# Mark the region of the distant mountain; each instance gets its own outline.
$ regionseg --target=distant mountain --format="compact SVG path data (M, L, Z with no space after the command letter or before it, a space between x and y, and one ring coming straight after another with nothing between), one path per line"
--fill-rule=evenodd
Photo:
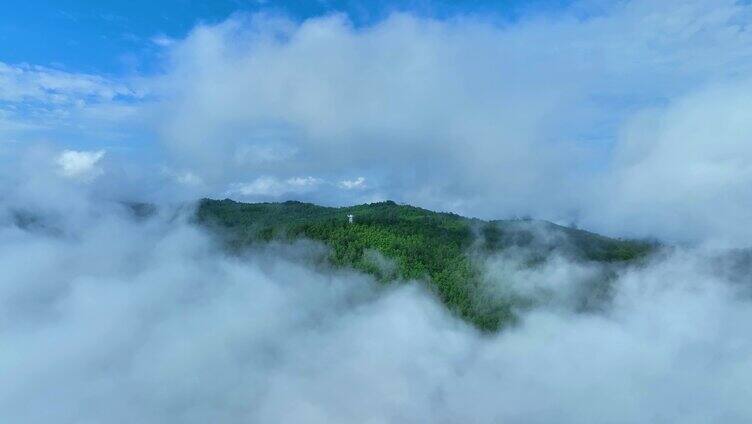
M391 201L337 208L292 201L280 203L240 203L228 199L220 200L202 199L197 210L197 221L220 234L231 249L240 250L247 246L272 240L291 241L302 238L320 241L331 249L329 260L334 266L354 268L373 275L384 283L408 279L424 281L449 309L482 330L493 331L514 320L518 299L505 299L489 295L482 287L482 276L478 262L484 257L506 251L520 252L531 268L553 254L563 255L571 260L602 264L604 269L614 269L640 260L656 249L657 245L651 242L616 239L539 220L504 220L486 221L399 204ZM608 283L608 273L603 273L604 285Z

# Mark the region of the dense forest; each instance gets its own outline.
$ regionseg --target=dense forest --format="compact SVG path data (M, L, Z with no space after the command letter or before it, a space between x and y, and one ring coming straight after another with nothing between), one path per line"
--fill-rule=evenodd
M288 242L302 238L320 241L330 248L329 261L336 267L350 267L370 274L385 284L407 280L421 280L453 312L484 331L493 331L515 320L514 309L518 300L491 296L481 289L482 277L477 262L477 258L514 248L526 251L529 266L533 266L555 252L576 261L595 262L619 266L639 260L655 249L656 244L644 241L614 239L578 229L560 226L546 221L523 219L487 221L463 217L455 214L435 212L390 201L347 207L334 208L293 201L278 203L240 203L228 199L220 200L203 199L198 206L197 221L220 234L230 250L240 251L249 246L274 240ZM348 214L353 216L353 223L349 222Z

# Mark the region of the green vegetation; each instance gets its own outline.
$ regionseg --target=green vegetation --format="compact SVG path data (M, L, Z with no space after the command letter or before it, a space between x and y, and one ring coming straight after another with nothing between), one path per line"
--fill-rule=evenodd
M646 256L655 246L644 242L617 240L580 230L559 226L548 222L527 220L487 221L466 218L455 214L435 212L389 201L349 207L333 208L298 202L248 204L225 200L204 199L200 202L197 214L198 221L221 232L230 248L238 250L255 243L273 240L290 241L301 237L321 241L331 248L330 262L335 266L350 267L372 274L385 284L401 279L415 279L423 282L455 313L483 330L492 331L514 320L513 301L488 297L480 287L480 273L470 253L487 254L514 247L526 248L535 252L542 259L555 250L578 260L606 262L631 261ZM354 223L348 223L348 214L354 215Z

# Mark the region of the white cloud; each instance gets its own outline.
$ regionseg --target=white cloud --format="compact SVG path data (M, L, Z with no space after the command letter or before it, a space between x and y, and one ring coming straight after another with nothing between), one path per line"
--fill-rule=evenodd
M321 183L320 179L308 176L309 177L294 177L286 180L286 184L290 185L290 186L303 189L301 188L315 187Z
M611 186L596 187L593 181L614 181L623 170L617 163L622 146L619 132L639 113L752 72L752 34L743 24L752 14L752 5L729 0L657 1L635 0L604 5L586 17L577 14L586 4L549 15L527 15L513 23L498 25L476 17L436 20L398 13L371 25L356 28L342 14L314 18L298 23L267 15L238 16L217 25L202 25L171 48L171 69L152 84L165 100L159 135L179 165L200 170L210 184L223 185L264 175L278 182L260 181L251 191L283 193L281 181L293 174L325 175L344 189L349 176L369 172L369 184L380 188L379 196L428 207L490 218L529 214L619 233L637 234L639 228L622 229L631 222L608 210L617 203L628 213L648 217L653 210L649 202L609 202ZM270 145L287 152L283 160L263 160ZM702 239L707 233L684 229L688 239ZM673 236L659 223L654 224L654 235ZM311 199L327 202L333 194L323 190ZM677 209L667 204L658 216L668 217ZM716 184L706 187L720 197L725 189ZM362 199L357 190L350 190L350 202ZM739 200L732 209L743 210L747 200ZM737 216L724 217L742 226ZM709 137L699 142L711 145Z
M189 170L177 171L166 167L162 169L162 173L171 179L182 185L188 186L192 186L196 187L201 186L205 184L203 180L200 176L193 172Z
M0 100L8 102L43 102L51 105L70 104L75 104L88 99L95 101L102 100L111 100L117 96L138 97L139 93L125 84L116 82L97 75L72 73L40 66L20 65L12 65L0 62Z
M752 322L747 271L722 268L702 251L677 251L644 266L619 272L613 284L613 303L603 312L578 313L565 306L570 296L553 296L554 303L525 312L519 325L499 334L481 335L451 315L419 285L380 287L367 276L321 267L326 252L311 244L268 246L239 257L226 256L207 235L169 212L138 223L106 203L87 204L86 208L96 212L83 216L66 215L61 223L51 214L49 225L62 229L63 237L3 224L0 228L0 267L5 278L0 286L0 336L6 343L0 353L0 422L47 423L51 413L60 424L87 422L129 423L270 422L342 423L363 422L516 422L522 417L528 423L636 422L747 423L752 416L747 383L752 376L752 343L748 340ZM548 287L565 293L592 274L585 265L556 260L539 270L506 269L501 276L524 294ZM12 205L0 198L0 216Z
M265 196L278 197L287 194L304 193L313 190L323 182L320 179L309 176L305 177L294 177L283 180L268 176L263 176L247 183L233 183L227 193L231 195L233 194L250 197L259 196Z
M602 181L602 207L592 209L591 220L614 231L621 222L638 234L661 234L674 240L683 241L692 238L735 245L743 245L752 241L752 229L742 223L746 221L752 202L752 123L745 117L745 111L752 108L752 80L745 79L712 86L676 99L665 106L648 109L638 114L624 127L608 177Z
M145 110L150 106L145 99L146 91L136 78L128 81L97 75L72 72L40 66L22 64L14 65L0 62L0 137L8 137L26 143L36 143L47 140L53 140L60 143L79 143L83 141L94 143L108 143L141 138L139 133L147 128L152 115Z
M129 218L118 201L148 190L140 185L128 192L120 179L100 178L105 150L84 151L35 146L20 155L21 143L2 143L0 151L0 376L0 422L47 423L52 415L59 423L426 422L569 422L746 423L751 421L752 311L747 253L674 249L639 267L618 269L608 284L609 301L596 311L579 312L576 306L602 269L556 257L531 269L511 257L492 257L485 264L489 291L534 298L518 325L499 334L481 335L454 317L419 285L378 286L367 276L321 266L327 253L318 245L270 246L229 257L205 234L171 212L138 223ZM201 26L169 48L173 69L144 83L161 95L158 107L140 104L138 90L106 78L35 67L0 65L1 132L13 136L42 127L91 130L87 123L129 121L153 115L158 135L172 153L165 181L227 189L230 195L263 199L297 195L342 200L382 197L491 217L530 212L550 216L573 214L584 222L612 232L750 245L749 212L752 208L751 108L749 3L727 0L609 2L598 14L526 17L500 26L471 17L435 21L402 13L367 27L355 27L340 15L297 23L267 16L239 17L214 26ZM46 226L21 230L12 219L17 210L37 214ZM135 103L121 109L120 96L130 96ZM176 188L165 183L165 199Z
M179 183L187 185L199 185L203 184L203 180L198 176L189 171L177 175L176 178Z
M215 25L199 25L185 38L165 47L164 74L122 80L29 65L0 65L0 138L22 142L52 140L63 145L91 145L97 140L116 141L144 161L153 157L166 158L165 168L190 171L202 179L201 195L283 196L305 194L306 200L330 204L345 204L377 199L389 199L486 218L531 215L619 235L656 236L697 242L711 238L737 244L752 243L752 232L741 231L750 202L744 145L748 128L735 114L747 107L741 99L751 89L742 77L752 72L752 34L744 24L752 15L751 4L729 0L652 1L635 0L597 5L587 1L546 14L527 14L501 25L474 15L436 20L402 12L365 26L355 26L343 15L321 16L298 22L271 15L239 15ZM321 175L320 183L290 180L295 175ZM158 138L165 152L145 141ZM726 157L711 152L718 141ZM681 126L698 130L678 136ZM706 206L711 203L724 205L711 212ZM706 101L716 105L711 109L699 105ZM698 121L712 124L698 129Z
M342 188L349 190L354 189L361 189L365 187L365 177L359 177L353 180L344 180L340 181L338 185Z
M60 173L66 177L86 180L90 180L99 176L103 173L103 170L97 166L98 162L104 157L106 151L82 151L66 150L59 155L56 160Z

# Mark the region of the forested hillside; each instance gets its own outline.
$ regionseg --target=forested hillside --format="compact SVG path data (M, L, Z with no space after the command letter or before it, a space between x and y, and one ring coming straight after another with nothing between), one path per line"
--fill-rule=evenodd
M204 199L198 204L197 221L219 232L231 249L239 250L252 244L273 240L289 241L304 238L321 241L331 249L330 260L333 265L354 268L371 274L384 283L407 279L423 281L452 311L481 329L490 331L514 320L514 300L488 296L480 287L481 277L476 261L478 257L514 248L527 251L531 267L555 251L574 260L619 264L639 260L655 248L655 244L639 241L613 239L577 229L560 226L546 221L524 220L482 221L448 213L439 213L389 201L348 207L334 208L292 201L281 203L241 203L230 200L216 200ZM348 215L353 215L353 223L349 223Z

